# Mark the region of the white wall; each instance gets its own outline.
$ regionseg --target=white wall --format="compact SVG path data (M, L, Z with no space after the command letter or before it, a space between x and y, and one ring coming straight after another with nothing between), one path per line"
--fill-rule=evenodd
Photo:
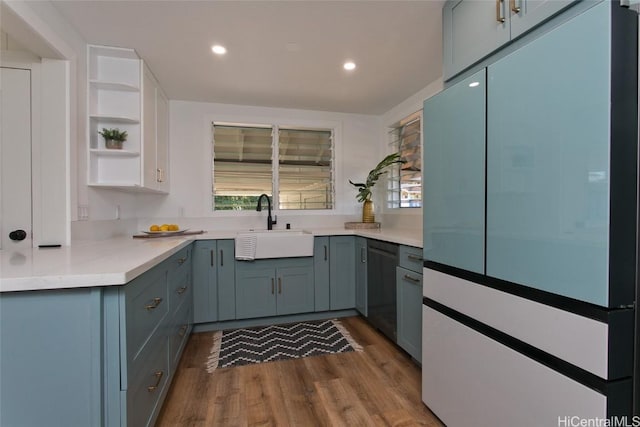
M211 201L211 125L212 121L219 121L255 124L264 123L335 128L335 209L331 211L279 211L278 227L284 227L285 222L290 222L294 228L312 223L317 226L341 226L345 220L354 221L361 217L360 204L355 200L356 191L347 181L363 179L371 168L378 162L379 118L374 116L302 110L177 101L170 101L170 194L166 196L150 195L138 195L137 212L142 228L150 222L178 222L181 226L200 227L210 229L220 228L240 223L252 226L266 225L265 213L254 212L211 212Z

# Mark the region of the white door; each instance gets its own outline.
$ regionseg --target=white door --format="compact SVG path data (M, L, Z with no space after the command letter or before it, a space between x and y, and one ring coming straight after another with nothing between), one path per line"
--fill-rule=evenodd
M6 250L28 248L32 246L32 215L31 150L31 71L26 69L9 68L1 67L0 84L0 236L0 249Z

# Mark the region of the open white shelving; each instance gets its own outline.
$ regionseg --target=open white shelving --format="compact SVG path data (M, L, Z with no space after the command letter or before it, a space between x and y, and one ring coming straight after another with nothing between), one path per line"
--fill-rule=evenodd
M89 112L88 141L88 182L89 186L115 188L128 191L139 191L166 192L168 188L166 181L167 157L166 152L158 153L156 149L156 140L159 136L163 137L169 133L156 130L158 126L166 126L168 119L168 111L163 110L164 116L159 117L155 103L159 93L164 96L154 78L152 82L146 75L151 73L133 49L89 45L88 50L88 108ZM104 128L117 128L122 131L127 131L128 136L122 150L106 149L103 137L98 134ZM167 141L162 141L161 147L167 150ZM158 159L163 159L163 165L157 164ZM151 138L153 144L148 143Z

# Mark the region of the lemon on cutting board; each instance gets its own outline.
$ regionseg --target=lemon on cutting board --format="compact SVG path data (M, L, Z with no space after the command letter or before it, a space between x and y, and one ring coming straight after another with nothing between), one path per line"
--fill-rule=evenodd
M178 225L176 224L164 224L160 225L154 224L149 227L149 231L152 232L158 232L175 231L179 231L180 229Z

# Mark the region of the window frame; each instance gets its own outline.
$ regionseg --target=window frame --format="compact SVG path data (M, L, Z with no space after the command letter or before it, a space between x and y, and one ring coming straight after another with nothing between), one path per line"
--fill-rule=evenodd
M272 197L272 212L284 214L303 215L334 214L338 212L338 197L339 193L336 184L341 178L341 170L336 167L339 156L337 148L341 139L341 122L337 121L310 120L292 121L283 121L279 119L267 119L257 120L244 118L239 120L221 115L214 117L210 117L206 119L208 136L207 141L207 183L205 203L205 211L210 217L227 216L256 216L255 210L216 210L213 191L214 181L214 156L215 152L214 125L224 126L270 128L272 132ZM278 200L279 192L279 128L285 129L306 130L325 130L331 132L331 177L332 207L325 209L280 209Z
M394 152L401 152L402 146L402 139L399 135L399 130L414 123L419 120L419 128L418 147L420 151L419 155L421 160L423 157L423 127L424 121L423 114L423 110L421 109L407 115L392 125L388 127L387 135L389 148ZM384 204L387 211L396 212L404 210L422 209L423 204L422 196L420 200L419 206L402 206L402 174L400 169L401 165L395 165L387 178L387 188L385 194L386 199ZM423 183L422 179L424 175L423 168L421 164L420 173L420 194L422 195L422 187Z

